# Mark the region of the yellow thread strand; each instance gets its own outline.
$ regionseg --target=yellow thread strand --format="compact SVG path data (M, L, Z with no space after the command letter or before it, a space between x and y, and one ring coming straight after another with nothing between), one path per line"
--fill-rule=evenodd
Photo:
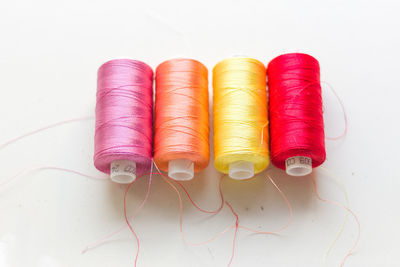
M214 165L220 172L229 173L229 164L239 161L246 161L254 163L254 169L255 173L262 172L270 163L268 143L269 145L267 106L266 73L266 69L264 65L257 60L250 58L229 58L218 63L213 70L213 86L214 92L213 99L214 103L213 107L214 117Z

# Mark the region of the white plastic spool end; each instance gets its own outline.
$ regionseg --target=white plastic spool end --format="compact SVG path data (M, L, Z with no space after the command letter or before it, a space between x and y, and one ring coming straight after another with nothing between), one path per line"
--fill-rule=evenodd
M136 163L132 161L128 160L116 160L111 163L110 170L110 177L112 181L117 183L124 184L128 184L132 182L136 179Z
M295 176L304 176L310 174L312 171L312 159L308 157L300 156L295 156L287 159L286 160L285 164L286 168L286 172L288 175Z
M191 180L194 176L194 163L191 161L187 159L175 159L168 162L168 176L174 179L174 180L183 181Z
M250 178L254 176L254 164L253 162L245 161L238 161L229 164L229 176L234 179L239 180L249 179Z

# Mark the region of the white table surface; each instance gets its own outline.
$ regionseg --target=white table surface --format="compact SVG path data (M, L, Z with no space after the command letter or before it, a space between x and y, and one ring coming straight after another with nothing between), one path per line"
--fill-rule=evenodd
M257 1L253 0L217 1L120 1L78 1L22 0L0 2L0 143L36 128L67 119L94 115L97 68L105 61L115 58L130 58L143 60L154 68L163 61L175 57L189 57L201 60L210 70L218 61L233 55L247 55L267 63L276 56L289 51L308 52L320 61L322 79L332 85L344 103L348 115L349 131L345 139L337 142L327 141L327 160L323 166L335 172L348 191L351 207L359 217L362 228L360 244L353 255L349 257L346 266L400 266L400 216L397 208L400 198L399 156L400 38L399 1L350 1ZM29 173L0 189L0 266L33 266L37 267L82 266L132 266L136 245L130 232L126 230L104 245L83 255L79 252L88 244L124 224L122 209L123 188L110 182L95 181L62 171L48 170ZM261 236L239 231L236 253L232 266L322 266L323 255L343 221L345 213L342 209L317 201L312 190L311 177L292 178L270 166L269 171L293 205L294 217L292 226L280 235ZM231 251L233 231L203 247L188 247L179 236L178 221L178 202L175 192L156 175L149 200L133 224L142 242L138 266L227 266ZM92 165L94 121L90 120L61 126L24 139L0 151L1 181L26 168L42 165L57 166L102 176ZM239 182L227 179L223 183L224 194L239 214L241 224L259 229L269 230L285 224L288 218L288 211L282 198L267 180L264 172L251 181ZM201 241L234 223L234 218L226 207L219 215L209 217L196 211L185 198L184 211L184 230L190 240ZM207 169L186 184L196 201L204 208L212 209L218 206L217 184L220 176L211 162ZM326 134L333 136L340 133L343 128L343 120L338 103L330 91L324 88ZM342 236L328 258L328 266L338 266L347 249L351 247L356 235L356 223L350 217ZM344 196L340 186L319 171L315 171L322 197L344 202ZM134 184L129 196L130 212L134 209L144 197L147 177Z

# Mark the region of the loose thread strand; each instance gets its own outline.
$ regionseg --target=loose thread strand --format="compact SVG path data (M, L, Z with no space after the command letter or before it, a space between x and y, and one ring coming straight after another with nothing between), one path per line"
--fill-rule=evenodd
M224 198L222 192L222 182L224 175L223 175L220 180L219 183L219 194L221 199L221 203L218 209L212 211L208 211L201 208L194 202L187 190L180 182L176 181L175 181L183 190L194 207L200 211L206 213L215 214L219 212L223 208L224 202Z
M55 128L55 127L74 122L77 122L87 120L91 120L95 118L92 116L87 116L85 117L77 118L66 120L65 120L48 125L26 133L16 137L2 144L0 144L0 150L1 150L10 145L20 140L35 134L39 133L48 129Z
M234 210L231 205L228 201L225 201L225 202L230 209L233 214L235 217L236 218L235 223L235 230L233 240L232 252L231 257L228 264L228 267L231 266L232 263L235 255L235 251L237 236L239 225L239 217L237 213Z
M197 246L204 245L208 243L213 241L225 233L234 228L235 228L232 250L232 254L228 264L228 267L231 265L235 254L235 249L238 230L240 228L253 232L260 234L274 234L284 230L285 229L290 226L293 218L293 212L292 207L289 201L286 196L283 192L269 175L267 176L271 182L281 195L284 200L288 206L290 217L289 222L285 225L277 230L269 232L264 232L249 228L250 227L241 226L239 223L239 217L232 207L229 202L225 201L222 192L221 180L220 183L220 195L222 200L230 209L232 213L236 219L235 224L228 227L211 238L203 242L195 243L188 241L183 232L183 201L178 189L173 184L171 180L158 169L157 164L155 166L159 173L167 184L169 184L171 187L177 194L179 202L179 218L180 226L179 224L180 232L181 236L185 243L192 246ZM198 206L191 200L191 203L200 211L207 213L218 213L223 205L218 209L212 212L206 211ZM178 182L177 183L185 192L190 200L191 198L190 195L184 186Z
M109 178L107 177L101 177L95 176L78 171L73 170L71 169L54 166L39 166L41 167L37 167L23 170L14 175L8 179L7 179L1 183L0 184L0 188L11 182L17 178L32 172L43 170L55 170L72 173L78 175L95 180L106 180Z
M179 202L179 227L181 236L185 243L192 246L199 246L204 245L211 242L219 237L234 227L235 226L229 226L211 238L205 241L196 243L188 241L183 232L183 203L181 195L179 191L175 185L171 182L169 177L162 173L156 164L155 165L156 169L158 170L158 174L160 174L163 179L177 194ZM196 205L193 206L197 207L199 210L203 210ZM216 209L219 213L220 208ZM202 212L209 213L211 212L205 211ZM190 198L191 198L189 194L187 193L189 197ZM180 186L183 187L183 185ZM222 192L221 195L222 197Z
M88 245L80 252L83 254L87 252L87 251L95 248L103 244L113 237L115 235L119 233L125 229L129 225L125 224L119 228L111 233ZM139 206L134 212L129 219L130 223L142 209L147 201L149 196L152 182L153 166L152 164L151 168L151 172L149 174L149 179L146 193L145 197Z
M343 208L352 215L356 222L358 227L358 232L356 240L352 248L348 250L342 261L340 267L344 266L344 264L347 258L350 256L357 246L360 239L360 235L361 227L358 218L352 210L348 207L339 202L323 199L319 194L316 179L317 178L313 177L312 180L314 187L314 191L316 195L317 199L321 200L320 201L328 203L335 206Z
M136 267L137 265L138 255L139 257L140 244L139 239L130 222L127 215L126 208L126 197L129 190L132 185L133 185L134 181L130 183L127 188L124 195L124 215L126 223L134 236L136 241L137 247L134 263L134 266Z
M293 218L293 210L291 205L285 194L283 192L278 186L272 178L267 173L267 176L271 182L278 191L286 203L289 210L290 216L290 218L288 222L282 227L276 230L268 232L266 231L261 231L253 229L244 226L240 226L238 227L258 234L275 234L280 232L284 230L290 226L292 222Z
M348 123L347 114L343 103L336 91L333 88L328 82L321 81L321 83L326 84L331 91L332 91L339 103L340 104L343 115L345 127L343 132L339 136L333 137L326 137L327 140L338 140L345 137L347 133L348 129Z
M328 256L336 243L341 236L344 230L346 224L348 220L349 213L346 210L346 214L342 224L341 225L335 237L329 246L324 255L323 261L324 267L328 266L327 265ZM332 178L341 188L344 194L346 202L346 206L350 207L349 203L349 199L348 194L346 189L341 181L337 179L337 176L333 174L333 173L322 167L319 167L319 170L323 170L329 173L330 178Z

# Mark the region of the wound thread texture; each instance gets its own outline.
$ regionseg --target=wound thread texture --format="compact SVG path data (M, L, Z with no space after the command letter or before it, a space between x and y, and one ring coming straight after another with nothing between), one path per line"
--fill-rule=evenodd
M246 161L254 163L254 172L258 173L266 169L269 164L267 99L266 80L266 70L264 65L257 60L250 58L238 57L224 60L218 63L214 68L213 72L214 104L213 108L214 114L214 165L221 173L229 173L229 164L239 161Z
M281 169L285 169L285 163L286 159L296 156L303 156L311 158L313 168L322 164L325 160L326 156L324 136L324 129L320 77L320 69L318 61L310 55L298 53L292 53L279 56L270 62L267 69L269 92L269 105L271 148L271 159L274 165Z
M140 61L127 59L119 59L106 62L98 69L98 78L96 112L95 145L94 163L97 169L105 173L110 173L110 163L120 159L129 160L136 162L136 170L137 176L149 170L152 161L152 111L153 105L152 94L153 72L151 68L146 64Z

